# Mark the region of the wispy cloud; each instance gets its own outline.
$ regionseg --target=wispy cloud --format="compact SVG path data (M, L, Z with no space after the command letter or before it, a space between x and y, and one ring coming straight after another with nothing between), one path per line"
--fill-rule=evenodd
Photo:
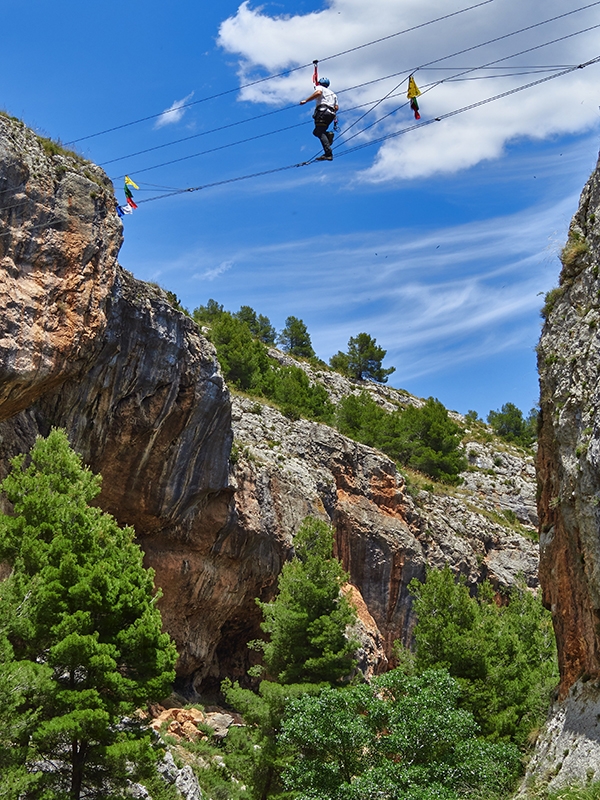
M600 23L600 7L591 7L568 16L564 0L505 0L501 3L492 3L447 20L336 58L324 59L323 67L340 97L342 128L357 120L359 112L343 112L347 108L381 99L413 71L424 92L420 99L424 123L551 74L551 70L526 75L532 66L577 65L597 55L597 30L585 30ZM432 125L423 126L372 147L374 161L360 176L364 182L381 183L453 173L501 156L507 144L522 137L540 139L597 128L597 85L600 65L594 65ZM251 8L248 2L242 3L235 15L221 23L219 45L238 56L241 83L255 78L265 70L275 72L306 63L308 55L328 56L332 50L343 51L456 11L455 0L426 0L403 3L380 0L360 4L353 0L331 0L322 10L305 14L279 16L266 12L265 7ZM351 131L353 147L416 125L403 97L406 84L402 82L392 98L384 101ZM306 69L269 82L247 87L240 92L242 100L275 105L296 101L310 89L310 70ZM463 78L486 78L458 83L448 79L466 72ZM564 18L541 25L537 24L560 15ZM331 44L331 30L335 30L335 49Z
M363 330L372 334L388 351L388 362L398 367L391 383L402 386L407 380L468 363L474 364L497 353L533 347L539 331L540 294L552 287L559 267L555 252L549 253L548 231L562 230L563 240L567 223L577 200L572 196L554 206L423 233L407 229L370 231L343 235L325 234L309 238L221 252L227 259L219 262L217 253L203 252L199 263L219 265L198 271L198 255L190 254L188 262L197 264L190 277L211 282L235 265L241 279L222 288L217 298L231 311L246 303L269 316L277 328L283 326L285 316L292 312L306 321L318 354L325 358L345 347L349 337ZM186 258L177 260L181 268Z
M194 273L193 277L197 279L201 279L209 281L212 281L219 277L231 269L234 265L234 261L224 261L217 266L209 269L201 273Z
M180 100L174 101L172 105L161 114L157 119L154 125L155 128L160 128L169 125L178 123L184 115L186 110L185 106L190 101L194 94L193 90L190 94Z

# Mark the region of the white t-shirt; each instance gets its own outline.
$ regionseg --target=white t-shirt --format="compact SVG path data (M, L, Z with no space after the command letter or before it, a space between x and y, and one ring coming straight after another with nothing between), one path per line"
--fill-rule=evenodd
M318 86L316 89L321 91L320 97L316 99L316 106L325 105L329 107L333 110L335 110L337 103L337 97L333 91L327 87L323 86Z

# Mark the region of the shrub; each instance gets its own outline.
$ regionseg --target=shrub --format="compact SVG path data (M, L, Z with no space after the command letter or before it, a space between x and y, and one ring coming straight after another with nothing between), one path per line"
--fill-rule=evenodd
M518 444L524 447L530 447L537 438L537 431L538 411L533 407L525 420L521 410L512 403L508 402L503 405L500 411L490 411L487 418L488 422L498 436L509 442Z
M477 597L471 597L464 580L456 581L450 569L446 566L442 571L430 570L424 584L414 579L408 587L415 597L414 607L418 620L415 630L416 669L445 668L458 680L462 690L460 705L472 713L485 736L492 740L512 741L521 746L526 744L531 730L536 728L544 720L558 677L555 640L550 615L542 606L541 599L533 595L523 586L517 586L510 591L507 604L498 606L489 583L480 587Z

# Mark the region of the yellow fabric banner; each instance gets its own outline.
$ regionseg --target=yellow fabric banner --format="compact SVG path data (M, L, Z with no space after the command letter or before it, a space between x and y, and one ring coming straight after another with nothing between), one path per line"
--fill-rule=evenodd
M409 78L409 82L407 96L408 99L412 99L418 97L421 93L413 77L412 74Z
M137 190L139 190L139 186L127 176L125 176L125 184L131 186Z

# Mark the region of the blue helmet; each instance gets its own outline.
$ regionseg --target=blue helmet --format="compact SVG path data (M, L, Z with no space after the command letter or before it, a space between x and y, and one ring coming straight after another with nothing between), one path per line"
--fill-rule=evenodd
M327 78L321 78L318 80L318 84L325 87L329 87L330 84L330 80Z

